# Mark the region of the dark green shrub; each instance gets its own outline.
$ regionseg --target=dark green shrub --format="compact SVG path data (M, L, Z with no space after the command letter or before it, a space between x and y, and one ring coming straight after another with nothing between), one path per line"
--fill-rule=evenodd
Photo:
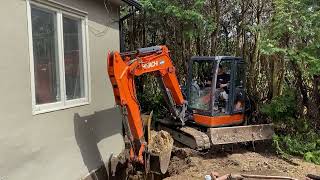
M283 122L296 117L295 115L296 109L296 103L294 91L290 90L287 90L283 95L273 98L273 99L270 103L265 105L261 108L261 112L265 114L270 117L273 121L274 122Z
M316 133L315 129L309 125L309 121L308 121L302 117L299 117L296 113L297 108L297 103L295 97L295 91L291 89L287 89L282 96L277 97L273 99L270 103L263 106L261 112L271 118L275 126L276 135L274 135L273 142L274 146L279 154L284 157L289 157L289 155L304 157L305 160L316 164L320 164L320 135Z

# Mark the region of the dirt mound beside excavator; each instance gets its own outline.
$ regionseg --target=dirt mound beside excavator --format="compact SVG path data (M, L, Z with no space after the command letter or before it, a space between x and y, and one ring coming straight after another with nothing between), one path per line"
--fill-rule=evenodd
M157 132L155 131L151 131L151 137L150 142L148 146L149 152L153 153L154 154L159 154L166 153L172 149L173 145L173 139L169 133L165 131L161 131Z
M305 179L306 174L319 174L320 170L320 166L310 163L298 158L293 158L289 160L286 160L279 157L274 153L268 151L268 149L255 152L243 148L229 152L222 152L224 151L201 153L188 149L190 148L174 148L172 152L172 156L168 171L168 176L165 180L183 180L187 179L194 180L203 180L205 176L213 172L217 172L221 175L233 173L236 174L262 175L285 176L300 179Z

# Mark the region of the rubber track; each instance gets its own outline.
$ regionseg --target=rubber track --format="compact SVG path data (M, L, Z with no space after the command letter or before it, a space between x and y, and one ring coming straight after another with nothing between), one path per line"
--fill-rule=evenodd
M197 145L197 150L205 150L210 148L210 140L208 136L204 133L194 128L190 127L183 127L179 129L181 131L189 136L193 137Z
M159 126L159 128L164 130L168 129L168 131L171 131L175 133L173 134L179 134L186 137L192 138L196 145L195 150L200 150L198 151L209 149L210 147L210 140L207 134L204 133L196 129L191 127L173 128L170 127L164 124L160 123ZM185 143L178 141L181 143L186 145L189 143ZM187 139L189 138L185 138L185 141L189 140ZM162 127L164 128L161 128Z

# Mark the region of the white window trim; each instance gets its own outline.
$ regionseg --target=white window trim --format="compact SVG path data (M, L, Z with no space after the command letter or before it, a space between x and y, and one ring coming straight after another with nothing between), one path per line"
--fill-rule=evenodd
M79 11L76 9L72 9L68 6L58 9L47 5L35 2L31 0L26 0L27 4L28 31L29 41L29 52L31 80L32 106L32 114L35 115L40 114L81 106L90 104L91 100L90 63L89 49L89 45L88 22L87 13L83 12L83 16L78 13L73 14L74 10ZM71 100L66 100L65 76L64 63L64 50L63 43L58 43L59 76L60 82L60 93L61 99L59 102L37 105L36 100L35 79L34 66L33 43L32 29L31 6L34 5L40 8L47 9L55 12L57 20L57 33L58 41L63 41L63 24L62 20L64 15L74 17L81 20L82 43L83 55L84 89L85 93L84 98L77 99ZM60 8L62 4L58 4ZM68 11L65 10L68 9Z

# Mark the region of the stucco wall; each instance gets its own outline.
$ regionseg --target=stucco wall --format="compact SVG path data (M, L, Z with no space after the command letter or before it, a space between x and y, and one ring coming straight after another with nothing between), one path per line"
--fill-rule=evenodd
M32 115L32 105L30 64L28 46L27 12L25 0L2 0L0 7L0 18L1 22L0 35L0 92L1 96L0 105L0 179L11 180L34 179L45 180L79 179L101 165L111 153L118 154L123 147L122 138L120 134L121 128L121 120L119 111L114 106L114 101L111 86L105 72L106 66L106 54L108 50L119 49L119 37L118 24L113 22L104 8L103 1L85 0L58 0L60 2L88 12L89 24L89 35L91 83L91 101L89 105L37 115ZM113 13L114 19L119 15ZM113 8L117 12L117 7Z

